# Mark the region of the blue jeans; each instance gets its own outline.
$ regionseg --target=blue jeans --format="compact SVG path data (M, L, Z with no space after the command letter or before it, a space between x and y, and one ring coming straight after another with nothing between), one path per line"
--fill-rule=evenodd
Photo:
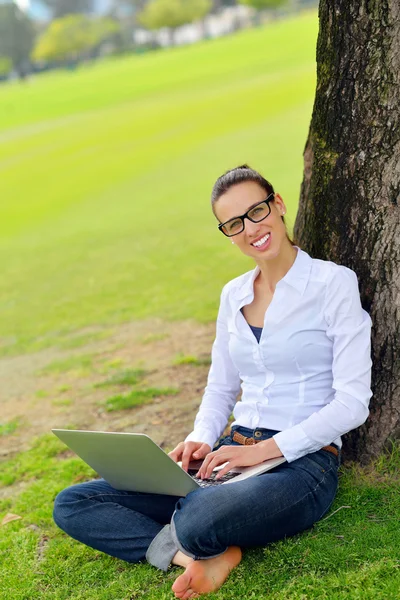
M230 546L249 547L262 546L308 529L327 512L337 491L339 458L327 451L320 450L290 463L284 463L270 472L235 483L196 490L182 497L115 490L102 479L72 486L62 491L55 500L54 517L56 524L73 538L91 547L128 562L135 563L145 559L147 551L152 543L152 555L164 557L148 561L165 570L178 549L196 559L206 559L222 553ZM263 433L259 440L271 438L277 431L262 429L250 430L242 426L234 429L250 438L257 431ZM218 445L233 444L232 434L222 439Z

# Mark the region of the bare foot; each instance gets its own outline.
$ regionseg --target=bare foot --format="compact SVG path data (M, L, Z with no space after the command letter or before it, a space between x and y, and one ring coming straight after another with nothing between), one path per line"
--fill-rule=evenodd
M184 600L191 598L196 598L203 594L206 594L215 591L224 583L232 569L240 563L242 555L240 548L232 546L223 554L214 558L203 560L195 560L188 564L184 573L177 578L172 586L172 590L177 598Z

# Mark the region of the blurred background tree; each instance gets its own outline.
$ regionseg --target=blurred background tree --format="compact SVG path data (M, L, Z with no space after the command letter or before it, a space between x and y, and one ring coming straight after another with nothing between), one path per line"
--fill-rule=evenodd
M49 8L54 19L70 14L81 13L89 13L93 11L94 5L93 0L42 0L45 5Z
M123 14L132 13L134 13L144 8L148 1L149 0L113 0L112 5L112 10Z
M177 28L183 25L202 19L212 9L212 0L150 0L145 6L138 16L138 22L146 28L150 30L155 30L166 27L170 30L170 43L173 44L174 33Z
M26 75L29 69L30 55L34 43L35 35L35 30L32 20L13 2L4 4L0 4L0 56L9 60L17 74L22 78Z
M75 61L87 55L118 30L118 24L110 18L103 17L94 19L86 15L78 14L71 14L52 21L50 25L47 29L39 38L32 55L34 60L43 61Z
M288 4L288 0L238 0L238 3L254 8L257 11L254 17L254 21L253 21L256 26L261 24L261 12L269 9L271 11L277 9L286 4Z
M112 0L111 9L110 7L109 15L119 23L119 32L115 35L114 40L116 46L117 52L126 52L131 50L134 45L134 32L138 25L137 20L137 16L144 8L148 0Z
M0 56L0 77L3 77L7 75L11 72L12 68L12 62L10 58L5 56Z
M238 0L239 3L250 6L258 10L262 10L270 8L277 8L287 3L289 0Z

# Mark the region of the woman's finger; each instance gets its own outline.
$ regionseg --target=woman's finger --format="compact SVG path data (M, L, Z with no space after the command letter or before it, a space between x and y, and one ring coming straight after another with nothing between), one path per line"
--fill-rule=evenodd
M205 443L203 443L200 448L196 450L193 454L193 457L197 459L199 459L203 458L208 454L210 453L211 449L209 445Z
M176 462L180 459L184 445L184 442L181 442L170 452L168 454L169 457Z
M233 468L236 466L232 461L230 461L219 471L218 472L216 476L216 479L219 479L225 475Z
M202 477L208 470L209 466L215 455L215 452L210 452L205 458L198 472L198 477Z
M262 461L254 449L231 447L225 447L222 452L218 451L210 455L211 459L204 467L200 471L205 473L204 477L209 478L213 469L217 466L226 462L228 462L232 465L237 466L247 466L256 464Z
M188 471L189 463L192 458L192 455L194 451L195 451L197 447L197 443L190 442L185 444L182 455L182 468L186 471Z
M223 455L217 453L212 459L207 466L204 472L204 477L206 478L210 478L213 471L216 467L228 461L229 461L229 456ZM202 470L203 472L203 468L202 466Z

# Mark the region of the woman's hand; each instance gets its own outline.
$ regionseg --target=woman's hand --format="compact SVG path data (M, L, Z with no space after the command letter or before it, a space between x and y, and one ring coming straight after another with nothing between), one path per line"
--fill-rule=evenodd
M186 472L188 469L189 463L191 459L196 460L202 460L205 456L211 452L211 448L208 444L200 442L195 442L189 441L187 442L182 442L177 445L175 449L168 454L175 462L182 461L182 467Z
M216 451L209 453L198 472L197 476L203 479L210 478L213 469L219 465L227 463L216 475L216 479L221 478L234 467L242 467L253 466L263 462L269 459L280 457L282 453L273 438L271 438L250 446L237 446L231 445L223 446Z

